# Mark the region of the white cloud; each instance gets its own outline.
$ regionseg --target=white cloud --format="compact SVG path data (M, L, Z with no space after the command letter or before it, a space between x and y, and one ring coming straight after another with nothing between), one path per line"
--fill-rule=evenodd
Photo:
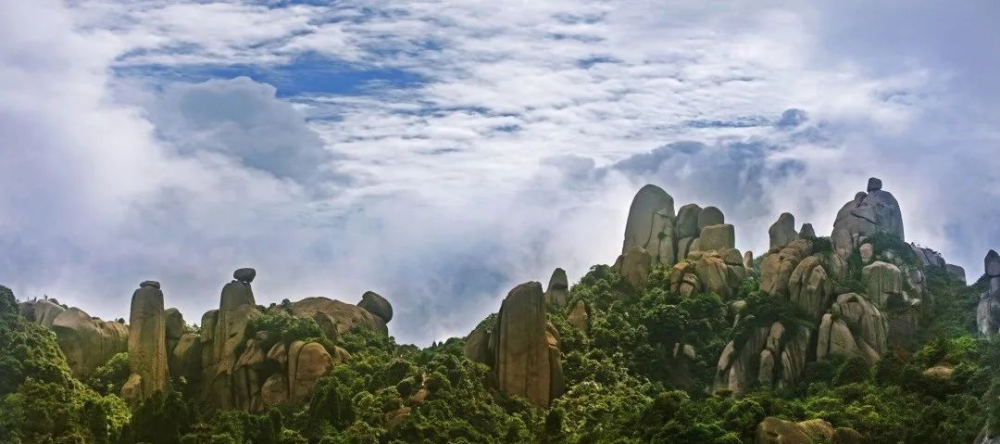
M529 2L352 0L325 6L286 6L256 2L7 2L0 6L0 128L5 139L0 148L0 248L0 279L26 296L47 292L101 315L117 317L136 282L159 276L169 297L192 320L216 303L218 289L234 268L250 265L261 271L255 289L263 302L321 294L352 301L369 288L386 294L399 314L389 328L402 339L424 342L466 332L518 281L546 279L556 265L569 269L574 280L592 264L614 260L631 195L647 180L663 185L678 201L719 205L737 226L740 247L760 250L766 243L766 227L784 210L826 232L838 208L876 174L899 197L910 237L939 249L950 259L974 268L990 242L1000 242L993 197L998 179L996 105L955 86L956 79L974 79L975 57L951 57L926 39L900 59L884 56L905 46L846 39L843 29L861 25L860 34L883 43L887 28L925 25L936 8L922 5L912 17L881 7L861 21L834 4L654 1L624 2L559 0ZM298 83L296 64L304 59L387 79L365 80L344 76ZM794 128L772 126L790 108L805 110L809 120ZM281 83L230 77L242 68L274 75ZM948 42L976 48L980 25L966 41L952 33ZM401 72L419 79L404 86L392 81ZM289 97L281 85L301 86Z

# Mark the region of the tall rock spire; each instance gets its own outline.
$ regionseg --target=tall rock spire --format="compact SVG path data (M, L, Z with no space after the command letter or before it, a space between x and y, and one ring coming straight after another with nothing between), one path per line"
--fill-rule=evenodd
M122 391L122 396L134 406L157 391L165 391L168 383L168 358L166 348L166 321L164 311L164 297L158 282L146 281L133 294L130 313L130 330L128 343L130 376Z

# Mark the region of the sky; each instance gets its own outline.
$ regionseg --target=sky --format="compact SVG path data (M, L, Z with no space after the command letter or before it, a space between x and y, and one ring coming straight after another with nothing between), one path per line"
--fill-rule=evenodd
M631 196L645 183L659 184L677 204L717 205L736 227L738 248L763 252L769 226L786 210L828 236L837 211L876 175L900 201L908 240L933 248L978 277L986 251L1000 246L1000 39L999 2L870 1L479 0L205 1L108 1L0 0L0 280L22 300L47 295L103 318L127 318L131 293L143 279L160 280L168 306L178 307L191 324L219 303L219 292L237 267L257 268L254 290L259 304L319 295L356 303L368 289L386 296L396 311L389 330L400 342L423 344L465 334L498 306L511 287L528 280L546 283L554 267L563 267L575 282L594 264L612 263L620 251Z

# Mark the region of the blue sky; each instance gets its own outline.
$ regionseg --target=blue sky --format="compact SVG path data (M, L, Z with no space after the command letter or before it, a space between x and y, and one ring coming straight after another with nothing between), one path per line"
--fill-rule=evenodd
M160 279L167 297L192 322L218 303L218 293L234 268L253 265L259 272L255 288L261 303L319 295L355 302L366 289L384 293L398 312L389 328L401 341L424 343L466 333L518 282L547 279L554 267L564 267L574 281L593 264L612 262L618 252L630 198L644 183L657 183L682 204L718 205L736 226L739 248L760 252L767 244L767 227L785 210L827 234L839 207L877 175L901 201L908 239L935 248L976 276L986 250L1000 246L1000 112L998 3L986 0L949 4L927 1L676 1L558 0L511 2L468 0L250 2L0 0L0 280L23 298L47 294L103 317L125 317L129 295L140 280Z

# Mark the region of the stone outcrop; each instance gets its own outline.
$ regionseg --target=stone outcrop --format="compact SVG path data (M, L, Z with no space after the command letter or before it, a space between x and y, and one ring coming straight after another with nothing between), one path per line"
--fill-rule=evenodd
M700 293L711 292L723 297L730 295L739 287L740 283L747 275L747 270L743 266L737 249L722 250L726 257L714 251L710 252L692 252L686 260L677 263L673 268L671 275L671 291L686 297Z
M157 391L166 391L168 380L168 359L166 347L166 317L164 311L164 296L157 283L146 281L134 292L131 303L129 340L128 344L130 376L123 390L123 397L135 407L139 401L147 398Z
M956 279L965 284L967 283L967 279L965 269L960 266L952 264L946 264L946 271Z
M247 326L251 320L260 315L250 283L252 279L249 269L241 269L234 272L234 276L243 279L235 279L224 286L220 298L220 308L206 313L202 319L202 394L210 407L225 410L246 406L238 405L237 375L235 371L238 359L237 350L245 346L247 339Z
M812 239L817 237L816 231L811 223L806 223L802 225L802 226L799 232L798 237L801 239Z
M790 300L815 321L819 321L830 305L833 291L832 284L822 264L821 256L810 256L800 261L790 276L788 287Z
M688 204L681 207L677 214L675 229L675 234L678 240L686 238L691 239L698 237L700 233L698 224L699 216L702 210L697 204Z
M877 261L864 267L862 271L862 277L867 289L867 296L874 304L881 308L901 308L907 298L903 290L903 276L901 271L895 264Z
M674 222L675 216L673 198L661 188L654 185L648 184L639 190L633 199L630 209L625 231L625 237L622 250L622 255L626 255L633 249L637 247L647 251L657 262L670 266L676 261L676 254L674 250Z
M820 361L834 355L848 358L860 356L870 363L876 363L888 349L889 321L876 306L860 295L850 293L838 296L837 301L831 308L831 313L823 316L819 329L816 356Z
M707 227L725 224L725 218L723 212L715 206L710 206L702 209L698 215L698 225L699 231L703 231Z
M795 219L792 214L787 212L781 214L776 222L770 226L769 230L770 246L771 249L779 249L784 247L799 237L795 227Z
M767 417L758 426L755 433L755 444L817 444L821 443L844 444L860 444L864 442L864 438L856 430L848 428L835 428L827 421L818 419L803 421L797 423L773 417Z
M202 365L202 344L200 335L196 333L185 333L177 340L177 344L169 352L169 357L168 362L170 374L176 377L183 377L189 380L195 380L201 377Z
M99 366L116 354L127 351L128 327L122 323L113 321L105 321L91 316L78 308L66 308L58 304L57 300L45 298L22 302L18 306L19 313L29 321L48 328L55 332L58 345L66 357L70 369L75 377L85 380Z
M372 291L367 291L362 295L362 299L357 305L365 310L381 319L383 323L387 323L391 321L393 317L393 309L390 303L382 296Z
M845 204L838 213L834 225L832 238L836 251L844 258L848 257L860 244L860 239L878 232L885 232L895 235L901 240L905 240L903 223L899 204L892 194L882 189L881 180L873 178L869 180L868 192L859 192L853 200Z
M19 304L19 310L20 314L30 321L45 327L51 327L56 317L67 310L61 306L54 300L45 298L38 300L23 302Z
M464 354L473 361L478 362L493 367L494 363L496 346L492 342L493 339L492 330L476 329L467 336L463 350Z
M104 364L114 355L128 350L129 329L124 324L113 321L104 321L98 318L94 318L76 307L61 311L52 321L50 328L55 332L58 345L65 355L69 366L74 376L81 378L85 378L91 375L96 368Z
M556 268L551 275L545 295L545 300L546 304L558 307L563 307L567 304L569 295L569 282L565 271L561 268Z
M536 405L545 407L564 390L563 383L558 333L546 320L544 298L540 283L530 282L518 286L511 290L501 307L491 342L496 346L494 370L501 390L510 395L523 396Z
M165 335L168 341L180 339L186 331L186 325L183 316L179 310L175 308L170 308L164 311L165 323Z
M312 317L317 313L324 313L332 318L336 324L339 333L345 333L355 328L363 328L382 333L386 335L388 331L385 320L358 306L323 297L309 297L293 303L291 307L291 315L298 317Z
M699 239L699 247L700 251L720 251L726 249L735 249L735 230L733 225L729 224L717 224L705 227L701 232Z
M615 266L616 270L625 277L626 281L630 283L634 288L639 289L645 288L652 265L653 258L650 253L640 247L633 247L621 257Z
M977 314L976 318L978 332L985 337L991 337L1000 331L1000 254L993 250L990 250L984 260L984 267L988 285L987 289L981 296L977 306Z
M808 329L788 329L780 322L776 322L768 327L762 327L754 330L742 344L734 342L729 343L724 350L717 365L713 386L713 390L728 390L737 396L742 396L753 384L758 383L765 387L779 387L791 385L798 381L804 371L811 335Z
M574 307L567 316L567 322L574 327L585 332L589 329L589 316L585 302L581 300L576 303Z
M793 273L800 262L813 254L813 247L810 241L801 239L793 241L776 253L767 254L762 261L761 265L760 290L773 295L787 295L789 290L789 284Z

